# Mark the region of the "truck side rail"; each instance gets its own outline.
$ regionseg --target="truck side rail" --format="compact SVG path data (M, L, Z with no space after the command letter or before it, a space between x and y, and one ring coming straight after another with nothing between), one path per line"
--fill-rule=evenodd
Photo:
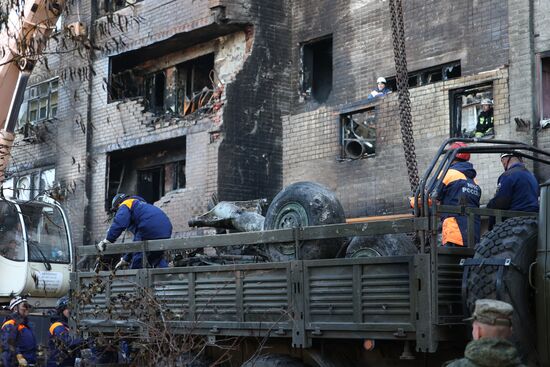
M428 229L428 218L413 217L391 221L383 221L367 223L343 224L337 224L299 228L227 234L206 236L200 236L177 239L153 240L138 242L115 244L107 247L103 254L119 254L133 252L142 252L191 249L210 247L220 247L236 245L258 245L272 243L294 242L299 249L301 242L307 240L339 238L357 236L380 235L394 233L407 233ZM89 255L98 255L97 249L93 246L80 246L76 248L78 256ZM298 256L301 251L297 251Z

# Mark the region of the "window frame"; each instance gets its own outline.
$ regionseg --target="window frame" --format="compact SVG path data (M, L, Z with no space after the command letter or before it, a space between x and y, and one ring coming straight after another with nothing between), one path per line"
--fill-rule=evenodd
M358 107L349 109L345 108L340 111L340 144L341 150L340 155L340 159L345 160L356 160L376 157L378 136L377 125L377 108L374 106L360 106ZM371 120L374 125L374 138L369 138L356 133L353 123L358 124L352 117L354 115L358 115L361 114L368 114L368 120ZM360 149L361 154L352 155L347 151L351 149ZM370 153L368 151L368 142L373 145L374 152Z
M490 80L476 84L469 85L449 90L449 137L458 137L462 136L462 110L465 106L461 104L460 114L457 113L457 98L463 96L466 92L470 92L478 90L490 89L492 98L494 97L494 81ZM476 124L477 122L477 116L479 116L479 112L476 108ZM457 129L457 123L460 119L460 128ZM479 102L476 104L479 105Z
M300 44L300 93L304 98L313 100L320 104L326 103L331 97L334 84L334 39L333 34L328 34L328 35L307 41ZM320 96L321 91L317 90L315 81L316 63L316 52L320 52L319 49L323 43L327 43L330 42L330 63L330 82L328 88L328 92L322 93Z
M19 123L19 127L22 127L27 124L35 125L41 122L54 119L57 117L57 113L59 102L59 77L55 77L48 80L34 84L26 88L24 101L22 107L22 114L20 114ZM45 85L48 88L41 92L41 90ZM52 99L55 100L55 104L52 104ZM42 114L42 108L44 108L44 114ZM31 120L31 114L35 115ZM42 103L44 103L45 107L42 107ZM51 97L55 95L55 99Z

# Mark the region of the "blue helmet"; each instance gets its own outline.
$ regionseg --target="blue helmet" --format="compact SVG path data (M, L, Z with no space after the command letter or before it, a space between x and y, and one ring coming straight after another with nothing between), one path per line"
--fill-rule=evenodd
M56 303L56 309L57 313L61 314L63 311L69 307L69 298L66 296L59 298Z
M112 212L116 212L121 203L127 198L130 197L126 194L122 193L118 193L113 197L111 205L111 210Z

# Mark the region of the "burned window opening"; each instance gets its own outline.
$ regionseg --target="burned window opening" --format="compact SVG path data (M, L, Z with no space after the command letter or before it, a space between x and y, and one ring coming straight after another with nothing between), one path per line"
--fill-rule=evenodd
M358 159L375 156L376 150L376 109L372 107L366 109L358 110L340 115L341 131L341 158L346 159Z
M476 85L449 91L450 109L451 107L450 116L451 123L450 130L450 137L469 137L490 138L494 137L493 102L493 86L491 82L486 84ZM482 104L486 104L487 106L484 111Z
M164 193L164 167L162 166L141 170L137 170L137 191L141 197L145 199L149 203L153 203L159 200Z
M409 88L412 88L425 85L456 78L461 76L461 65L459 61L449 63L440 65L420 70L414 71L408 73L409 77L408 84ZM387 80L387 87L392 90L396 90L396 77L389 77Z
M541 95L540 102L541 106L540 110L541 116L540 115L541 122L543 127L547 127L550 122L550 57L544 57L540 59L540 69L541 73L540 78L540 87Z
M133 5L142 0L104 0L99 2L100 6L99 7L99 11L101 15L106 15L104 14L112 13L129 6L133 6Z
M332 90L333 68L333 43L332 36L302 45L302 94L308 97L311 96L317 102L322 103L327 100Z
M183 137L160 142L144 145L110 153L107 157L107 185L105 209L109 211L112 198L118 193L142 196L149 204L157 201L168 192L178 189L185 188L186 182L185 169L186 141Z
M210 54L185 62L176 66L176 90L177 97L176 110L179 115L184 116L194 112L202 108L211 100L214 90L214 84L212 74L214 67L214 54Z
M160 114L164 113L165 109L166 81L165 71L161 71L150 75L146 79L145 94L145 98L148 103L147 110L155 113Z
M137 66L130 69L124 69L123 65L129 61L124 58L113 59L111 63L111 73L109 91L109 102L130 98L144 97L145 109L156 114L172 114L180 116L185 116L198 111L206 112L211 108L214 94L214 54L211 53L167 68L159 71L149 72L145 66Z

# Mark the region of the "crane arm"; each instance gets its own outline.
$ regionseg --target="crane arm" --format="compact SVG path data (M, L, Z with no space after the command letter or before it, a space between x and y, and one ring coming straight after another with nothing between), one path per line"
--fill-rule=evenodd
M9 162L11 148L15 137L14 132L28 79L33 69L35 64L52 32L65 4L65 0L36 0L23 2L23 8L15 8L9 13L8 24L4 26L0 32L0 43L2 50L0 61L0 182L4 180L5 171Z

